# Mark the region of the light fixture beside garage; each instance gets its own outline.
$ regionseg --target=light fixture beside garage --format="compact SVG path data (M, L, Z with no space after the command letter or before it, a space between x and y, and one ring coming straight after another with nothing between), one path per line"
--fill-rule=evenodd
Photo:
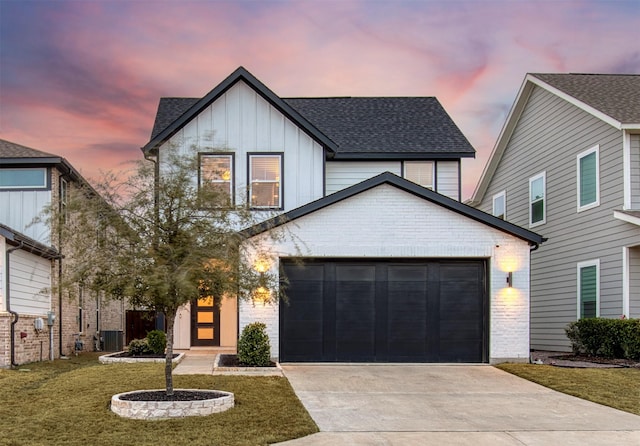
M512 288L513 284L513 272L508 272L507 279L506 277L506 282L509 288Z

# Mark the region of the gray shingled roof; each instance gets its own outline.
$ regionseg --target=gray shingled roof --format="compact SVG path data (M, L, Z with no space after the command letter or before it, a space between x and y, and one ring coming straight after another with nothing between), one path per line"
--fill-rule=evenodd
M544 74L532 73L533 76L605 114L623 124L640 124L640 75L626 74Z
M2 139L0 139L0 158L45 158L58 157L58 155L53 154L34 149Z
M282 100L293 108L329 138L338 145L338 154L366 155L371 153L386 154L426 154L472 157L476 154L474 149L437 100L433 97L337 97L333 98L283 98ZM161 98L151 136L153 139L197 102L199 98Z
M150 139L153 139L198 101L200 98L188 98L168 97L160 98L160 100L156 116Z
M369 153L373 152L392 153L410 153L423 152L443 154L452 153L474 155L475 151L435 97L337 97L335 98L299 98L283 99L324 133L340 147L338 153Z

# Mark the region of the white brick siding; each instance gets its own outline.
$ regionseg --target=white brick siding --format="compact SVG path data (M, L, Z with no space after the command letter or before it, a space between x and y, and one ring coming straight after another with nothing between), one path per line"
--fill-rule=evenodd
M525 361L529 358L529 246L527 242L389 185L381 185L283 225L288 234L283 241L272 246L274 272L278 267L277 257L301 255L309 257L396 258L488 258L490 289L490 361L518 360ZM260 321L267 323L274 358L278 356L279 334L279 308L245 302L240 305L240 331L249 322ZM513 288L507 290L506 277L509 270L513 271ZM301 252L297 253L296 244L300 246Z

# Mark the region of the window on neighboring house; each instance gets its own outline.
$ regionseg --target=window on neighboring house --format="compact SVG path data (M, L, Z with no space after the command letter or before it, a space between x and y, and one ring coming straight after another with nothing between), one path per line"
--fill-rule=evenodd
M599 205L599 146L596 146L584 152L577 156L577 176L578 180L577 189L577 207L579 212Z
M47 174L47 168L2 168L0 171L0 189L48 189Z
M493 203L492 214L497 217L501 219L506 220L506 191L503 191L493 196Z
M434 163L431 161L404 161L404 176L406 179L429 189L434 190Z
M267 209L282 209L282 182L281 178L282 164L282 155L262 154L249 155L249 183L250 187L249 194L250 208Z
M68 183L65 179L61 178L60 181L60 209L61 219L63 224L67 222L68 216Z
M529 194L530 198L529 213L529 222L530 226L534 226L546 223L546 173L544 172L529 179Z
M221 198L229 205L233 204L233 191L234 177L233 154L199 154L199 161L200 165L199 172L199 187L204 187L211 188L221 194Z
M592 260L578 263L577 268L578 282L577 280L578 298L578 318L591 318L599 316L599 260Z

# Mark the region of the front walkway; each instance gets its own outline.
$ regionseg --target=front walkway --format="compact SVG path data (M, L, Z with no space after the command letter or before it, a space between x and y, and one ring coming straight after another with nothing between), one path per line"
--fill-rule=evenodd
M235 350L223 349L208 349L204 350L180 350L175 353L185 352L185 358L173 369L173 375L191 375L195 374L218 375L234 375L257 376L283 376L282 368L236 368L216 367L216 359L219 354L235 354Z

